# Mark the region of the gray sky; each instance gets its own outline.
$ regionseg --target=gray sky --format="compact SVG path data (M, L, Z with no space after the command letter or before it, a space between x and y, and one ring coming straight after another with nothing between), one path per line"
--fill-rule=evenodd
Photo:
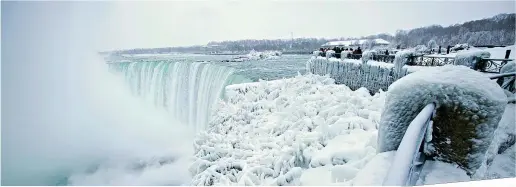
M415 1L346 1L328 0L322 1L308 0L286 1L249 0L243 1L214 0L190 1L146 1L88 2L76 3L72 11L62 11L61 18L66 19L73 19L74 24L85 22L84 28L96 33L95 37L99 42L99 49L111 49L147 47L160 47L205 44L210 41L215 41L245 39L267 39L289 38L292 31L295 37L354 37L382 33L393 33L399 29L409 29L434 24L449 25L493 16L500 13L515 13L515 1ZM57 6L51 11L57 11L67 6Z

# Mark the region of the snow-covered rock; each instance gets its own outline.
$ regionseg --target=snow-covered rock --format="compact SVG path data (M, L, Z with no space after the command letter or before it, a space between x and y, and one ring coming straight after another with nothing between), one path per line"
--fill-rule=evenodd
M447 65L422 71L418 71L405 76L392 84L389 88L380 124L378 138L378 151L383 152L396 150L409 124L424 106L432 102L436 103L436 115L433 120L432 139L430 143L433 147L433 156L440 161L455 163L465 170L470 175L474 174L486 159L485 154L493 138L494 132L503 114L507 100L505 93L499 86L481 73L462 66Z
M263 81L245 86L234 86L233 97L225 102L220 101L214 112L214 115L206 132L200 133L194 142L195 153L195 163L189 168L193 176L192 185L282 185L321 184L351 181L359 170L376 154L375 145L378 121L384 98L384 92L371 97L365 88L353 91L346 86L334 84L334 80L328 76L308 75L271 82Z
M466 66L470 68L482 68L480 64L477 63L481 62L482 57L483 58L489 58L491 54L487 51L475 49L470 49L472 50L464 50L457 53L454 60L454 65L461 65Z

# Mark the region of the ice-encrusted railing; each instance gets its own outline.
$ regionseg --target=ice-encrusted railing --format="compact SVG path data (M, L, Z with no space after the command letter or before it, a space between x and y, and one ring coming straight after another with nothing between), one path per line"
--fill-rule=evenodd
M432 118L435 114L436 104L432 103L425 106L422 110L409 125L396 152L396 155L387 175L383 183L384 186L414 186L419 178L420 172L426 160L424 152L424 146L428 136L427 135L428 129L432 128ZM510 83L514 84L513 82L516 76L516 72L509 73L504 73L491 76L489 78L493 80L508 77L513 77L508 81L504 81L501 87L505 89ZM514 98L510 98L508 102L514 102Z
M497 80L498 84L504 89L513 92L515 91L514 84L515 86L516 76L516 72L511 72L509 73L503 73L495 75L490 76L489 78L493 80ZM516 103L516 98L512 97L508 98L508 103Z
M426 159L423 150L427 134L427 129L431 128L432 118L435 114L436 104L432 103L425 106L419 114L413 120L408 127L396 152L396 155L387 175L383 183L384 186L414 186L416 183L423 165Z

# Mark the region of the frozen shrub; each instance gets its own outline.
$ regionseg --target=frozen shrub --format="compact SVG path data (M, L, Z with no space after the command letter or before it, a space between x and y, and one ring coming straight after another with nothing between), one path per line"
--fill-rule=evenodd
M417 71L406 76L393 83L389 88L386 99L385 106L380 122L378 142L378 152L392 151L397 149L408 126L423 107L432 102L436 102L436 115L433 120L432 138L430 143L433 147L433 156L438 160L457 164L469 174L474 174L484 161L486 152L493 138L494 132L503 114L507 99L501 87L481 73L462 66L448 65L434 68L425 71Z
M466 66L473 69L485 69L485 64L481 64L483 58L488 58L490 57L490 53L486 51L480 50L468 50L466 51L461 51L457 53L454 61L454 65L461 65Z

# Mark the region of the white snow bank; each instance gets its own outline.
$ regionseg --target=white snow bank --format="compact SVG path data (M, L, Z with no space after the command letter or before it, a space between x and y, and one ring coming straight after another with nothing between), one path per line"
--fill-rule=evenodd
M439 161L432 161L430 160L425 162L425 164L422 169L419 180L417 181L416 185L429 185L449 183L465 182L471 181L471 179L464 170L460 169L457 165L443 162Z
M484 179L492 179L511 178L515 178L516 176L516 150L514 145L510 147L507 150L501 154L497 154L488 170L487 171L486 178Z
M486 164L490 165L498 154L504 153L509 147L513 146L516 140L516 131L515 127L516 121L515 112L516 114L515 104L507 104L501 120L500 121L497 129L496 129L494 138L490 147L486 155L487 157Z
M295 185L334 182L341 184L352 181L355 175L375 154L377 125L384 99L383 92L371 97L365 88L354 91L343 85L335 85L333 80L326 76L310 75L281 80L272 83L263 81L254 86L249 86L233 95L227 102L219 102L207 132L200 133L194 142L196 160L189 170L194 174L192 185Z
M488 58L490 57L490 53L483 50L473 49L471 50L466 50L460 51L456 54L454 62L454 65L461 65L466 66L474 69L478 62L479 63L482 58Z
M385 152L375 155L367 165L361 170L357 174L352 184L355 186L382 186L384 180L395 157L396 151L388 151L390 152Z
M516 59L516 46L514 45L510 45L512 46L501 47L489 48L483 50L486 51L490 53L491 54L491 58L501 59L505 58L505 55L507 50L511 50L511 52L509 58L510 59Z
M456 163L470 174L474 173L485 159L485 154L497 127L507 102L507 97L499 85L489 79L481 73L462 66L447 65L422 71L418 71L405 76L392 84L389 88L379 130L378 151L382 152L396 150L409 124L425 105L433 102L437 103L436 115L433 120L432 141L433 154L438 155L437 159L442 161Z

